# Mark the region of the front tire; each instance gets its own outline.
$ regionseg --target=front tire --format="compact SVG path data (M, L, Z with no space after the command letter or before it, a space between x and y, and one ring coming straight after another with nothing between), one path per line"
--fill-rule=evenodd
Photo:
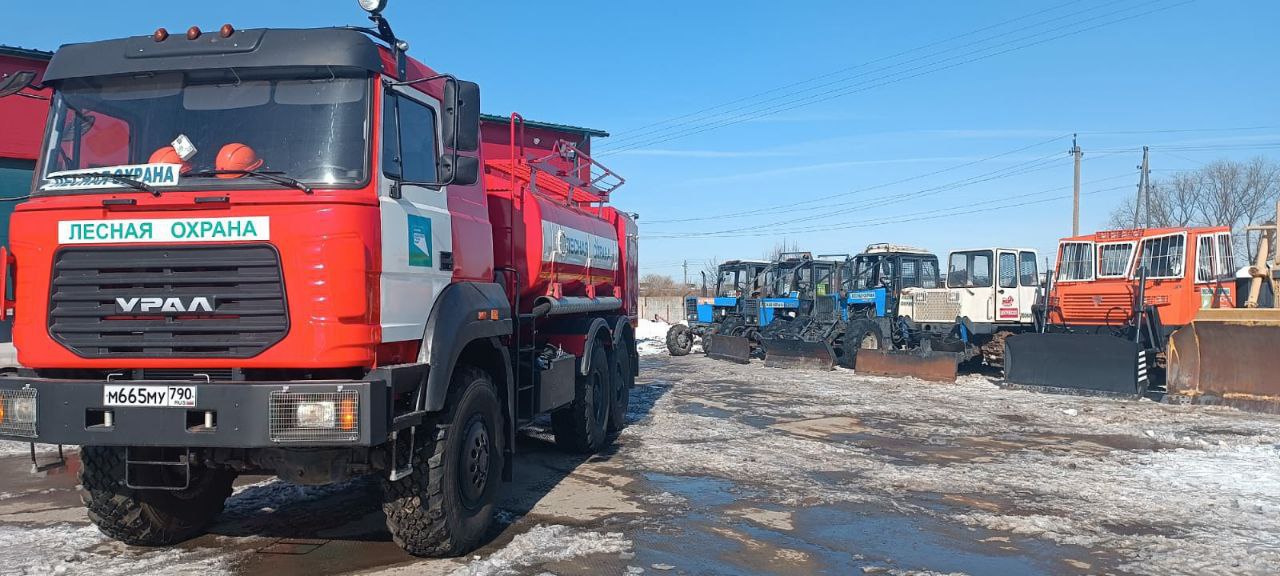
M441 425L426 424L418 429L412 474L393 482L383 476L383 506L388 528L395 542L411 555L431 557L457 556L473 550L481 544L492 523L497 492L500 487L504 460L501 414L495 388L488 373L472 366L459 366L453 378L448 412L441 416Z
M82 497L89 518L106 536L130 545L159 546L175 544L200 535L222 511L226 500L230 496L235 476L234 472L191 466L190 488L176 491L130 489L125 484L126 449L121 447L101 447L87 446L82 448L80 481L84 489Z
M666 338L666 345L671 356L686 356L691 352L693 344L693 336L689 331L689 327L682 324L675 324L669 329Z
M868 349L885 349L885 341L879 324L873 320L862 319L851 323L844 335L841 363L844 367L856 369L856 361L859 350Z
M579 374L576 378L574 399L571 404L552 413L552 426L557 445L570 452L589 454L600 451L608 441L607 426L612 395L612 369L608 352L602 343L596 341L591 344L590 362L585 375Z

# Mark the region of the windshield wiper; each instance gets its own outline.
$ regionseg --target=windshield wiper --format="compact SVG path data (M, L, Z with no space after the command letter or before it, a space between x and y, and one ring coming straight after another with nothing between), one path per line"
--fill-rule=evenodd
M52 180L56 180L72 178L83 178L87 177L104 178L126 185L136 190L145 191L150 193L157 197L161 195L160 191L137 179L127 176L106 172L101 172L97 173L57 174L48 175L47 179Z
M184 177L207 177L221 175L237 175L248 176L275 183L295 188L302 191L307 194L312 194L312 188L300 181L291 177L285 176L283 172L277 171L235 170L203 170L183 174Z

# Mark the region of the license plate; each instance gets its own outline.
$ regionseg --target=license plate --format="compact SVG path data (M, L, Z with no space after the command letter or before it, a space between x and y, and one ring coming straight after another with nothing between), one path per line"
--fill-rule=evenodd
M160 407L196 407L196 386L150 386L106 385L103 393L105 406Z

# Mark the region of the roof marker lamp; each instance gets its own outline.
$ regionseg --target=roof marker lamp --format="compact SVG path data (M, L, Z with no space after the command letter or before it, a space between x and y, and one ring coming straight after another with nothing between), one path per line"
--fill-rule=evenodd
M386 8L387 0L358 0L360 7L372 15L376 15Z

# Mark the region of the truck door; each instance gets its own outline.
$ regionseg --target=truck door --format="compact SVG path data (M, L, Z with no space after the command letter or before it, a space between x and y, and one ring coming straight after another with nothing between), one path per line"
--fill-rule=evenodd
M1016 322L1020 319L1022 296L1019 287L1019 271L1018 256L1015 251L999 250L997 264L998 270L996 296L995 300L996 306L995 320L999 323Z
M1030 323L1034 321L1032 307L1039 295L1040 283L1040 278L1038 270L1038 254L1034 251L1018 251L1019 269L1018 289L1019 303L1019 321L1023 323Z
M399 87L384 93L380 190L379 199L382 239L380 295L382 342L419 340L424 336L426 322L436 297L452 280L452 234L445 187L429 185L438 181L438 160L440 153L439 103L424 94L407 88Z

